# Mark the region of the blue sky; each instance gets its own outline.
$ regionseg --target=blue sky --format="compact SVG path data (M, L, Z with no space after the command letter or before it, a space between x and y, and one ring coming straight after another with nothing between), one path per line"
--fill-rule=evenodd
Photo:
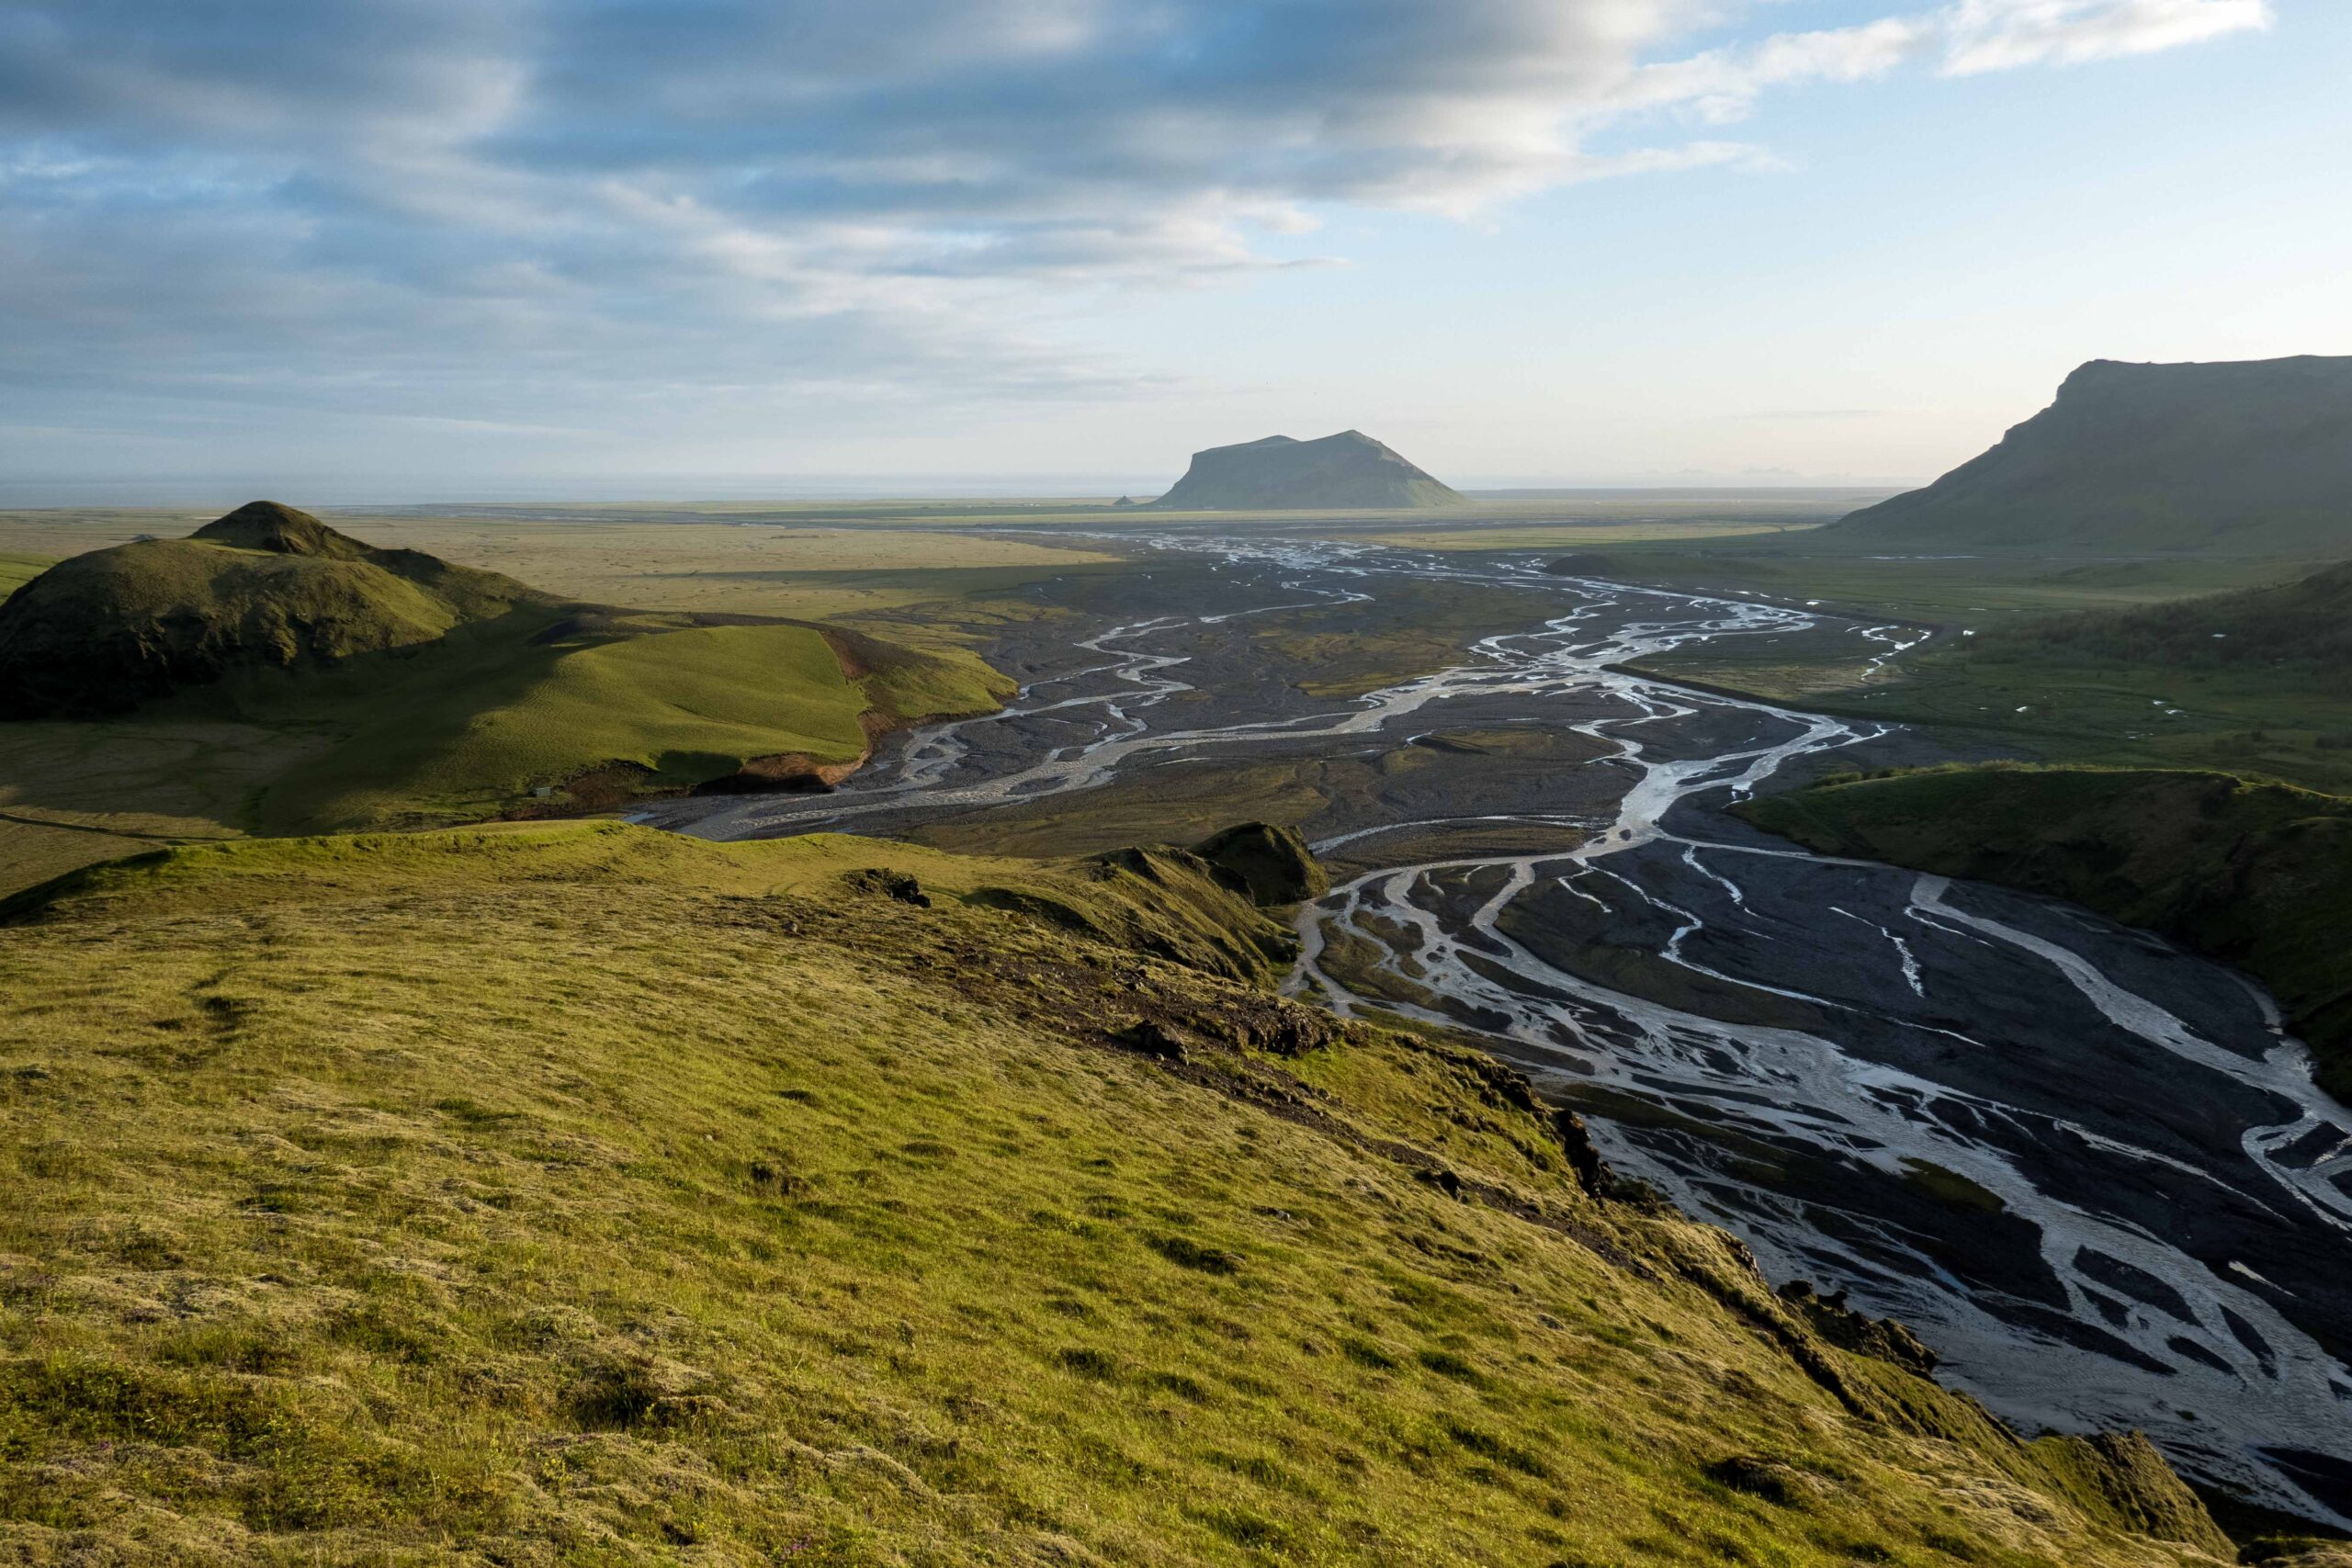
M910 490L1082 475L1136 489L1170 479L1200 445L1363 427L1457 482L1742 483L1916 479L1965 457L2039 406L2077 362L2352 352L2352 8L2336 0L0 0L0 499L135 498L254 484L318 501L503 494L740 493L812 476L903 476Z

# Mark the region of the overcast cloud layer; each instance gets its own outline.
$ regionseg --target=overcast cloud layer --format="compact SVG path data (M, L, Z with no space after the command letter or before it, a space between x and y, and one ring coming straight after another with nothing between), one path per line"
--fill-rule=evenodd
M1314 231L1334 214L1370 208L1477 218L1530 193L1597 177L1659 178L1698 164L1771 164L1770 141L1740 124L1773 89L1916 73L1954 75L2069 66L2193 44L2269 23L2267 0L1951 0L1815 31L1768 29L1807 7L1770 0L0 0L0 395L19 430L40 407L345 410L485 427L598 431L815 406L1112 396L1156 371L1074 349L1050 324L1071 291L1190 286L1328 254Z

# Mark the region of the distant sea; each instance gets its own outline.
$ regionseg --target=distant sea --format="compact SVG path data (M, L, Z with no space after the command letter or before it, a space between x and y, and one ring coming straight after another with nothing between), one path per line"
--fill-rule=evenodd
M96 479L0 477L0 510L64 508L228 509L258 498L300 506L339 508L550 502L833 502L1012 499L1150 500L1172 485L1175 475L1142 477L1093 474L931 474L726 476L653 475L619 477L557 475L436 479L413 474L389 476L284 474L160 476ZM1826 482L1726 478L1720 481L1679 478L1629 483L1504 480L1458 485L1474 501L1513 501L1707 498L1734 494L1775 496L1787 499L1883 497L1919 481Z

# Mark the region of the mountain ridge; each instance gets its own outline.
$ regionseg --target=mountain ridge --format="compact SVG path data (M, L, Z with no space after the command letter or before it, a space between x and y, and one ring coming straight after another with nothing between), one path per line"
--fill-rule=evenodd
M2050 406L2009 429L1996 445L1928 485L1849 514L1810 536L1816 546L2188 551L2314 557L2352 555L2352 356L2301 355L2271 360L2160 364L2092 360L2068 375Z

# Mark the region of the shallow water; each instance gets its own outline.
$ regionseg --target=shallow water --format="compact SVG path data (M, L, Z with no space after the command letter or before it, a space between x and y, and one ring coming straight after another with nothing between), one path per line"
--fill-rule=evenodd
M1419 989L1428 1018L1476 1028L1548 1089L1587 1108L1611 1160L1747 1240L1775 1280L1802 1276L1911 1325L1943 1359L1945 1375L2027 1428L2142 1427L2186 1470L2279 1507L2352 1526L2352 1373L2322 1346L2352 1344L2352 1114L2314 1089L2305 1051L2278 1032L2276 1009L2242 977L2072 908L2010 893L1804 852L1723 815L1721 807L1842 752L1868 761L1896 739L1883 728L1680 689L1611 668L1675 645L1831 625L1882 660L1919 634L1780 606L1545 577L1532 561L1496 565L1355 546L1173 536L1156 542L1183 570L1114 623L1097 615L1060 649L1028 651L1049 666L1005 715L925 728L838 795L673 803L645 818L714 839L833 829L880 831L1098 786L1207 758L1350 755L1390 749L1437 725L1528 726L1581 738L1590 758L1499 794L1464 773L1453 798L1389 803L1317 842L1361 865L1416 830L1464 823L1529 829L1528 849L1365 870L1299 916L1305 954L1288 987L1345 1011L1366 1005L1324 962L1335 931L1375 944L1393 980ZM1367 605L1405 577L1517 586L1553 602L1543 625L1488 637L1461 666L1345 703L1312 701L1252 667L1247 623L1307 606Z

